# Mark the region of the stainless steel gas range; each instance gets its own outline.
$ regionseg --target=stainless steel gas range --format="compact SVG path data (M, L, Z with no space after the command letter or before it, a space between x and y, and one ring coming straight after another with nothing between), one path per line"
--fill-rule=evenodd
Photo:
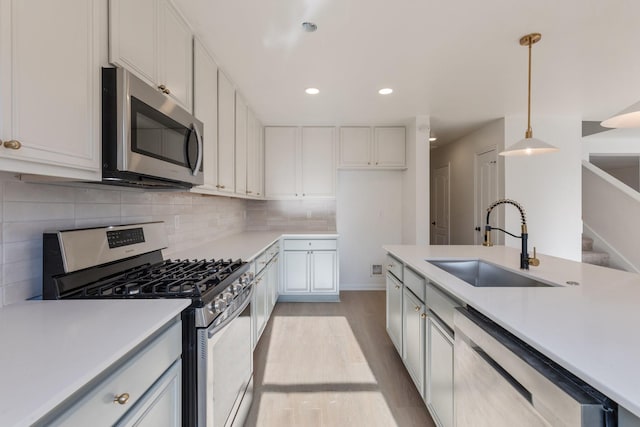
M189 298L192 304L183 313L182 425L188 427L199 426L216 427L242 425L250 405L252 394L252 369L251 318L252 277L247 263L240 260L163 260L161 249L167 247L166 231L163 222L137 224L61 231L43 234L43 299L112 299L135 298Z

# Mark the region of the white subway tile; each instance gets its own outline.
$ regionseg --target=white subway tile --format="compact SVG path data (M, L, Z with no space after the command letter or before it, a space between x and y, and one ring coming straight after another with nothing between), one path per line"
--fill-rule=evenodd
M42 256L33 258L29 258L16 262L8 263L4 263L2 267L3 273L3 283L5 286L9 284L33 279L42 276Z
M75 217L77 220L95 218L111 218L120 217L120 212L121 204L76 204L75 209Z
M12 243L6 243L1 246L4 257L3 258L3 263L10 263L24 261L22 260L37 258L43 256L42 249L43 245L42 238L38 239Z
M3 303L6 305L22 302L28 299L42 294L41 277L37 277L25 281L13 283L2 287L3 295Z
M102 227L114 225L121 225L121 219L118 215L118 217L93 218L79 219L75 221L75 228L81 228Z
M4 202L49 202L72 203L75 201L75 196L79 188L56 185L51 185L35 183L28 183L17 180L12 181L6 181L3 197Z
M149 192L131 191L121 191L121 204L151 204L153 200L153 193Z
M44 221L16 222L5 222L2 224L3 230L3 243L42 239L43 232L49 232L75 228L75 223L73 219L64 219L66 220Z
M71 203L47 203L25 202L4 202L3 211L4 209L3 222L44 221L66 219L74 219L74 205Z
M106 187L109 189L93 189L95 188L87 189L83 188L78 190L76 197L76 203L115 203L120 204L121 200L121 191L115 188L111 187Z

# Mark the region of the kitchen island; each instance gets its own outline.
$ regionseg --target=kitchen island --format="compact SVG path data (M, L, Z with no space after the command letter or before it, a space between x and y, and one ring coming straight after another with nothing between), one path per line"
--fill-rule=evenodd
M501 246L488 247L478 246L421 246L385 245L384 250L462 302L476 309L507 330L614 400L621 406L636 416L640 416L640 371L636 368L640 355L640 339L635 332L635 326L640 324L640 311L637 306L640 296L640 275L539 254L540 266L531 268L526 274L559 286L510 288L502 287L474 287L426 261L449 259L482 259L519 273L519 250Z

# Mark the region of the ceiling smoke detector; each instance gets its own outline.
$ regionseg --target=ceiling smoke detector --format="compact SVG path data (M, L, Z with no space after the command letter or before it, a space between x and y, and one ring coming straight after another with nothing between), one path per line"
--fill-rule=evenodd
M302 25L304 31L307 32L314 32L317 30L317 26L315 23L309 22L303 22Z

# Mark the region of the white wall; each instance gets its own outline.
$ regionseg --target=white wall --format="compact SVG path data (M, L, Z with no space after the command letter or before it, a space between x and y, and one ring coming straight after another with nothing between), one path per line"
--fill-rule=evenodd
M640 129L615 129L591 135L583 138L581 143L583 159L588 161L591 154L640 154Z
M400 244L402 240L403 178L403 171L338 171L337 198L337 231L340 235L339 239L340 261L340 289L384 289L384 275L374 276L370 275L372 263L384 265L385 253L381 246L385 244Z
M430 238L430 222L429 203L430 183L429 164L430 154L429 145L430 121L428 116L418 116L407 123L406 150L407 170L403 174L402 221L402 244L411 244L428 245Z
M526 212L529 236L529 248L536 246L540 252L577 261L581 260L582 207L581 184L582 171L581 120L579 116L558 116L554 117L532 117L532 125L535 137L559 148L558 152L535 156L509 157L505 158L505 197L513 199L522 204ZM505 117L505 146L508 147L523 138L526 127L526 116ZM508 231L520 233L520 218L515 208L505 207L505 224ZM520 248L520 240L507 237L506 245Z
M490 123L478 130L451 143L435 148L431 152L431 170L450 164L450 245L473 245L475 241L475 234L474 227L478 225L475 218L475 155L496 147L499 153L504 147L504 120L500 119ZM502 156L498 156L498 198L502 198L504 194L504 161ZM496 243L502 242L500 233L496 231ZM504 225L501 214L498 226Z

